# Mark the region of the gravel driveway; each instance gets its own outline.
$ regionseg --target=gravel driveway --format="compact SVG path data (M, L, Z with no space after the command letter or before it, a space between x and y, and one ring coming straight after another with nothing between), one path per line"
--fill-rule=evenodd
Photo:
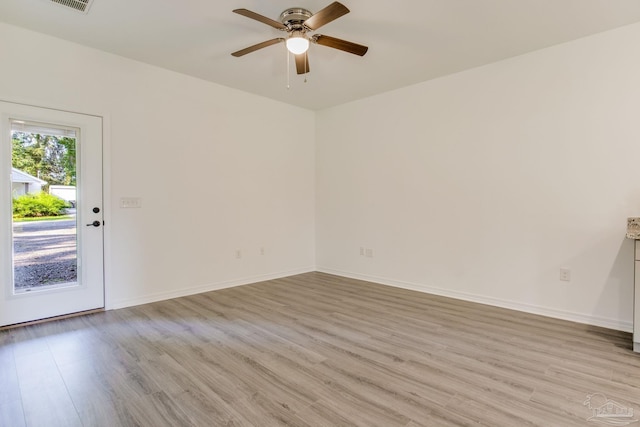
M23 290L35 287L51 285L58 283L77 281L76 226L75 219L69 220L30 222L18 222L13 224L14 256L14 276L16 290Z

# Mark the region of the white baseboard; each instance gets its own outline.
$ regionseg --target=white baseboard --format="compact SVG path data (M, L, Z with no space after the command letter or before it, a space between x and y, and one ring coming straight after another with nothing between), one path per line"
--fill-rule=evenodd
M173 291L150 294L135 298L112 301L106 307L107 310L117 309L150 303L202 293L255 283L270 280L316 271L315 266L293 270L246 277L188 288Z
M505 308L580 323L628 332L632 332L633 328L632 322L627 322L616 319L613 319L560 310L512 301L445 289L388 278L372 276L327 268L321 267L317 267L317 271L330 274L377 283L400 288L473 302Z
M316 271L400 288L494 306L565 320L617 330L628 332L633 332L633 323L625 321L566 311L479 295L440 288L399 280L350 272L322 267L308 267L299 269L247 277L167 292L162 292L151 294L136 298L113 301L107 305L106 309L110 310L150 303L196 294L239 286Z

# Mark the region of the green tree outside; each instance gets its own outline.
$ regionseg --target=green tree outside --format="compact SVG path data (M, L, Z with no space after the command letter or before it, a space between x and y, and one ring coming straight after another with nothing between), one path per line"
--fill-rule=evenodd
M14 131L12 135L12 166L17 169L39 178L47 182L40 194L26 194L13 199L13 218L46 217L64 215L66 208L71 206L61 199L47 193L50 185L59 185L76 186L76 139L72 138Z
M34 134L14 131L12 135L12 166L22 171L46 181L47 185L43 186L43 190L48 191L48 185L76 185L76 138L60 137L50 135Z

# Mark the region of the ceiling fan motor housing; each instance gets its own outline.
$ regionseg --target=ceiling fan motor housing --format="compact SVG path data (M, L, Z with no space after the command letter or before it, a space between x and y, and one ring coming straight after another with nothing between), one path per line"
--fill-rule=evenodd
M281 13L280 17L280 21L289 28L294 30L298 30L302 28L304 21L311 17L313 14L309 10L302 8L289 8Z

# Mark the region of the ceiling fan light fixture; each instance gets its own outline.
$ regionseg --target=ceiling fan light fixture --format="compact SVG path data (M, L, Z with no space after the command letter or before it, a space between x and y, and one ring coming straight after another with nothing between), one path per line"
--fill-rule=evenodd
M292 53L296 55L305 53L309 47L309 40L300 33L292 33L291 37L286 40L286 46L288 50Z

